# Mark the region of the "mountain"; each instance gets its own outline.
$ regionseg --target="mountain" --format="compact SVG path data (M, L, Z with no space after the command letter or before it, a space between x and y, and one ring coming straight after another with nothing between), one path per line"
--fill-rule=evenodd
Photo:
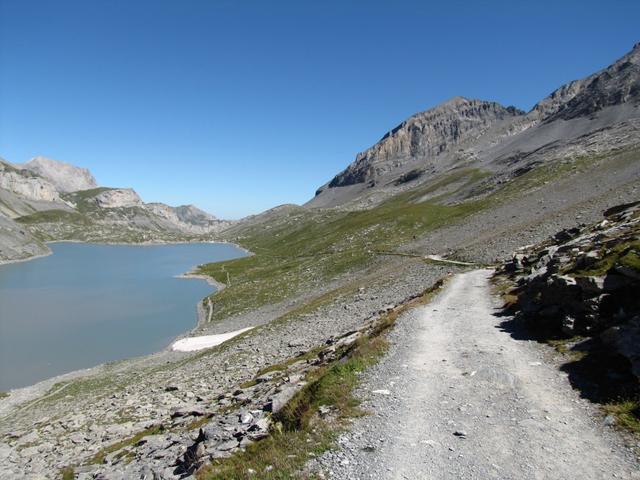
M22 165L14 165L0 159L0 218L2 222L2 231L0 235L0 261L10 261L47 253L48 249L41 241L68 240L79 240L99 242L133 242L210 240L211 236L228 227L232 222L218 219L192 205L174 207L160 203L145 203L132 188L97 187L93 175L86 169L43 157L37 157Z
M626 104L631 106L636 105L640 102L640 43L637 43L631 51L608 67L583 79L574 81L562 86L536 105L532 110L533 113L539 115L542 121L548 123L558 119L567 120L592 115L608 107Z
M87 169L74 166L70 164L40 156L37 156L32 159L23 165L24 169L29 170L52 183L58 191L64 193L95 188L98 186L94 177Z
M306 204L311 207L349 206L356 208L374 204L406 188L405 184L410 183L411 187L434 178L439 174L462 166L480 168L508 177L531 167L532 163L546 162L562 150L567 151L577 147L582 153L604 151L612 147L619 148L638 139L633 135L640 117L640 44L636 44L632 51L608 67L588 77L564 85L536 104L530 112L525 113L513 107L504 107L496 103L457 97L426 111L414 115L390 131L377 144L357 155L353 163L316 191L315 197ZM591 141L584 141L590 135Z
M496 124L524 114L513 107L506 108L494 102L487 102L479 100L470 100L463 97L456 97L432 109L414 115L390 131L374 146L357 155L355 162L329 182L327 187L332 188L368 182L373 186L377 180L419 165L426 159L430 159L435 164L443 156L465 142L475 139L485 134Z

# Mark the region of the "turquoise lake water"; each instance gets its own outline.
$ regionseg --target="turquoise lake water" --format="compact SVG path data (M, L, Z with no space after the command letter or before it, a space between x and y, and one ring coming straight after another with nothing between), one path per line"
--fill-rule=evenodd
M197 322L197 303L216 289L200 279L180 279L175 277L200 264L245 256L245 252L229 244L188 244L145 246L116 246L74 243L50 243L52 255L30 261L0 266L0 391L29 385L49 377L115 360L148 354L163 349L177 336L193 328Z

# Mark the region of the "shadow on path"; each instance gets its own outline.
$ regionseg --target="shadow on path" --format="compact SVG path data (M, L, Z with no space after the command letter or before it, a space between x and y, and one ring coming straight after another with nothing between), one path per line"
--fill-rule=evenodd
M568 378L572 387L578 391L582 397L599 404L605 404L622 399L637 397L640 393L640 389L636 378L631 372L631 365L627 359L609 351L598 337L568 337L553 331L533 327L534 322L526 321L514 316L508 309L498 309L493 315L502 319L497 328L509 334L513 339L523 341L534 341L552 346L562 355L563 359L560 370L568 374Z

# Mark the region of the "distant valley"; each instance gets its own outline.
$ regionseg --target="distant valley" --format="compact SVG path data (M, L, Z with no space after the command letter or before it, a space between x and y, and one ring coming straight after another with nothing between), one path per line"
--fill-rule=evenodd
M145 203L132 188L99 187L90 171L63 162L41 157L36 157L23 165L15 165L0 159L0 261L13 261L49 253L44 241L69 240L110 243L136 243L210 240L213 235L230 226L232 222L218 219L192 205L174 207L161 203Z

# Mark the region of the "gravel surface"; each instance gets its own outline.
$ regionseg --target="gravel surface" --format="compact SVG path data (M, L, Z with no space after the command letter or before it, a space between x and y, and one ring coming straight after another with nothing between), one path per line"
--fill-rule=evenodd
M404 314L391 336L392 346L389 356L367 373L359 392L364 400L363 407L372 413L353 422L353 428L339 438L339 449L326 453L310 466L335 479L489 479L569 479L640 478L637 460L628 445L602 422L596 408L572 390L566 376L550 361L548 348L535 343L514 339L499 326L505 319L495 315L499 311L489 289L489 270L476 270L455 276L432 304Z

